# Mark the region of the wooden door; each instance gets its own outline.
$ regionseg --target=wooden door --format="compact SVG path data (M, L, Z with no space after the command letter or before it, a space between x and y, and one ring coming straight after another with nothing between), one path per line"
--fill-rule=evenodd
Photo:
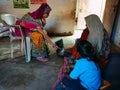
M105 28L107 31L110 37L112 30L114 21L117 9L119 0L106 0L105 11L104 12L103 19L103 23L105 27Z

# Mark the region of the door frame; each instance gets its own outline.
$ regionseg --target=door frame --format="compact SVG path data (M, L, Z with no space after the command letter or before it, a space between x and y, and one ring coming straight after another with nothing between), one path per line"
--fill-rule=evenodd
M78 31L77 25L78 27L79 18L81 18L79 15L79 13L83 14L80 12L85 11L80 7L81 3L80 0L76 0L76 10L75 17L76 21L75 19L76 23L76 28ZM98 15L102 21L103 19L104 13L106 2L106 0L102 0L101 3L101 9L99 13L98 14L100 15ZM87 12L86 16L88 14ZM90 12L89 14L91 14ZM81 28L80 30L82 30ZM84 1L85 0L83 0L83 1ZM96 12L96 14L97 14L97 13ZM85 22L84 21L84 23L85 23Z
M118 7L116 13L115 19L114 20L113 27L110 38L111 43L115 44L114 39L115 41L116 30L117 32L118 25L120 22L120 18L119 20L120 16L120 0L118 3Z

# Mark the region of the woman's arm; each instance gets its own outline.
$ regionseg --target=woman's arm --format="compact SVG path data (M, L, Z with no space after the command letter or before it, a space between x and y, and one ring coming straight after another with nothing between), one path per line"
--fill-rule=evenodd
M38 26L37 29L44 37L47 42L53 46L53 48L58 49L58 46L52 42L50 38L44 33L40 26Z
M30 22L28 22L24 20L22 20L20 24L22 25L20 26L24 26L24 27L37 29L38 31L39 32L44 36L45 40L53 46L53 48L58 49L58 46L54 44L51 40L43 31L40 26L37 26L37 25Z

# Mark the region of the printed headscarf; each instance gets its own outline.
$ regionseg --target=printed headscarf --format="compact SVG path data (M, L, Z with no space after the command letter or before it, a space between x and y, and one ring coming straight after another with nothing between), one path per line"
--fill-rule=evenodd
M51 11L51 7L46 3L45 3L41 4L41 5L38 9L31 13L29 11L30 16L34 18L34 19L38 19L43 17L43 14L48 13Z

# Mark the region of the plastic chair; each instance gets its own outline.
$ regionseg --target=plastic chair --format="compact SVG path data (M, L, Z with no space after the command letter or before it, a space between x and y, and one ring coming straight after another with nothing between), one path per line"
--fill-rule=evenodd
M30 62L31 60L31 38L29 37L25 37L26 42L25 43L25 47L26 51L25 49L25 54L26 62Z
M31 38L30 37L25 35L25 27L21 25L22 32L24 40L24 43L25 47L24 45L25 49L25 58L26 62L30 62L31 60Z
M8 27L10 32L9 36L10 38L10 42L11 54L11 58L14 58L13 52L14 54L14 47L13 49L14 45L13 47L13 41L18 40L22 41L21 42L20 48L23 55L24 47L24 39L23 34L21 28L21 26L19 25L15 25L17 18L15 15L10 14L6 13L7 14L1 14L1 19L6 23L5 27ZM15 27L16 27L20 28L21 34L23 36L19 37L15 35L15 30L14 32Z

